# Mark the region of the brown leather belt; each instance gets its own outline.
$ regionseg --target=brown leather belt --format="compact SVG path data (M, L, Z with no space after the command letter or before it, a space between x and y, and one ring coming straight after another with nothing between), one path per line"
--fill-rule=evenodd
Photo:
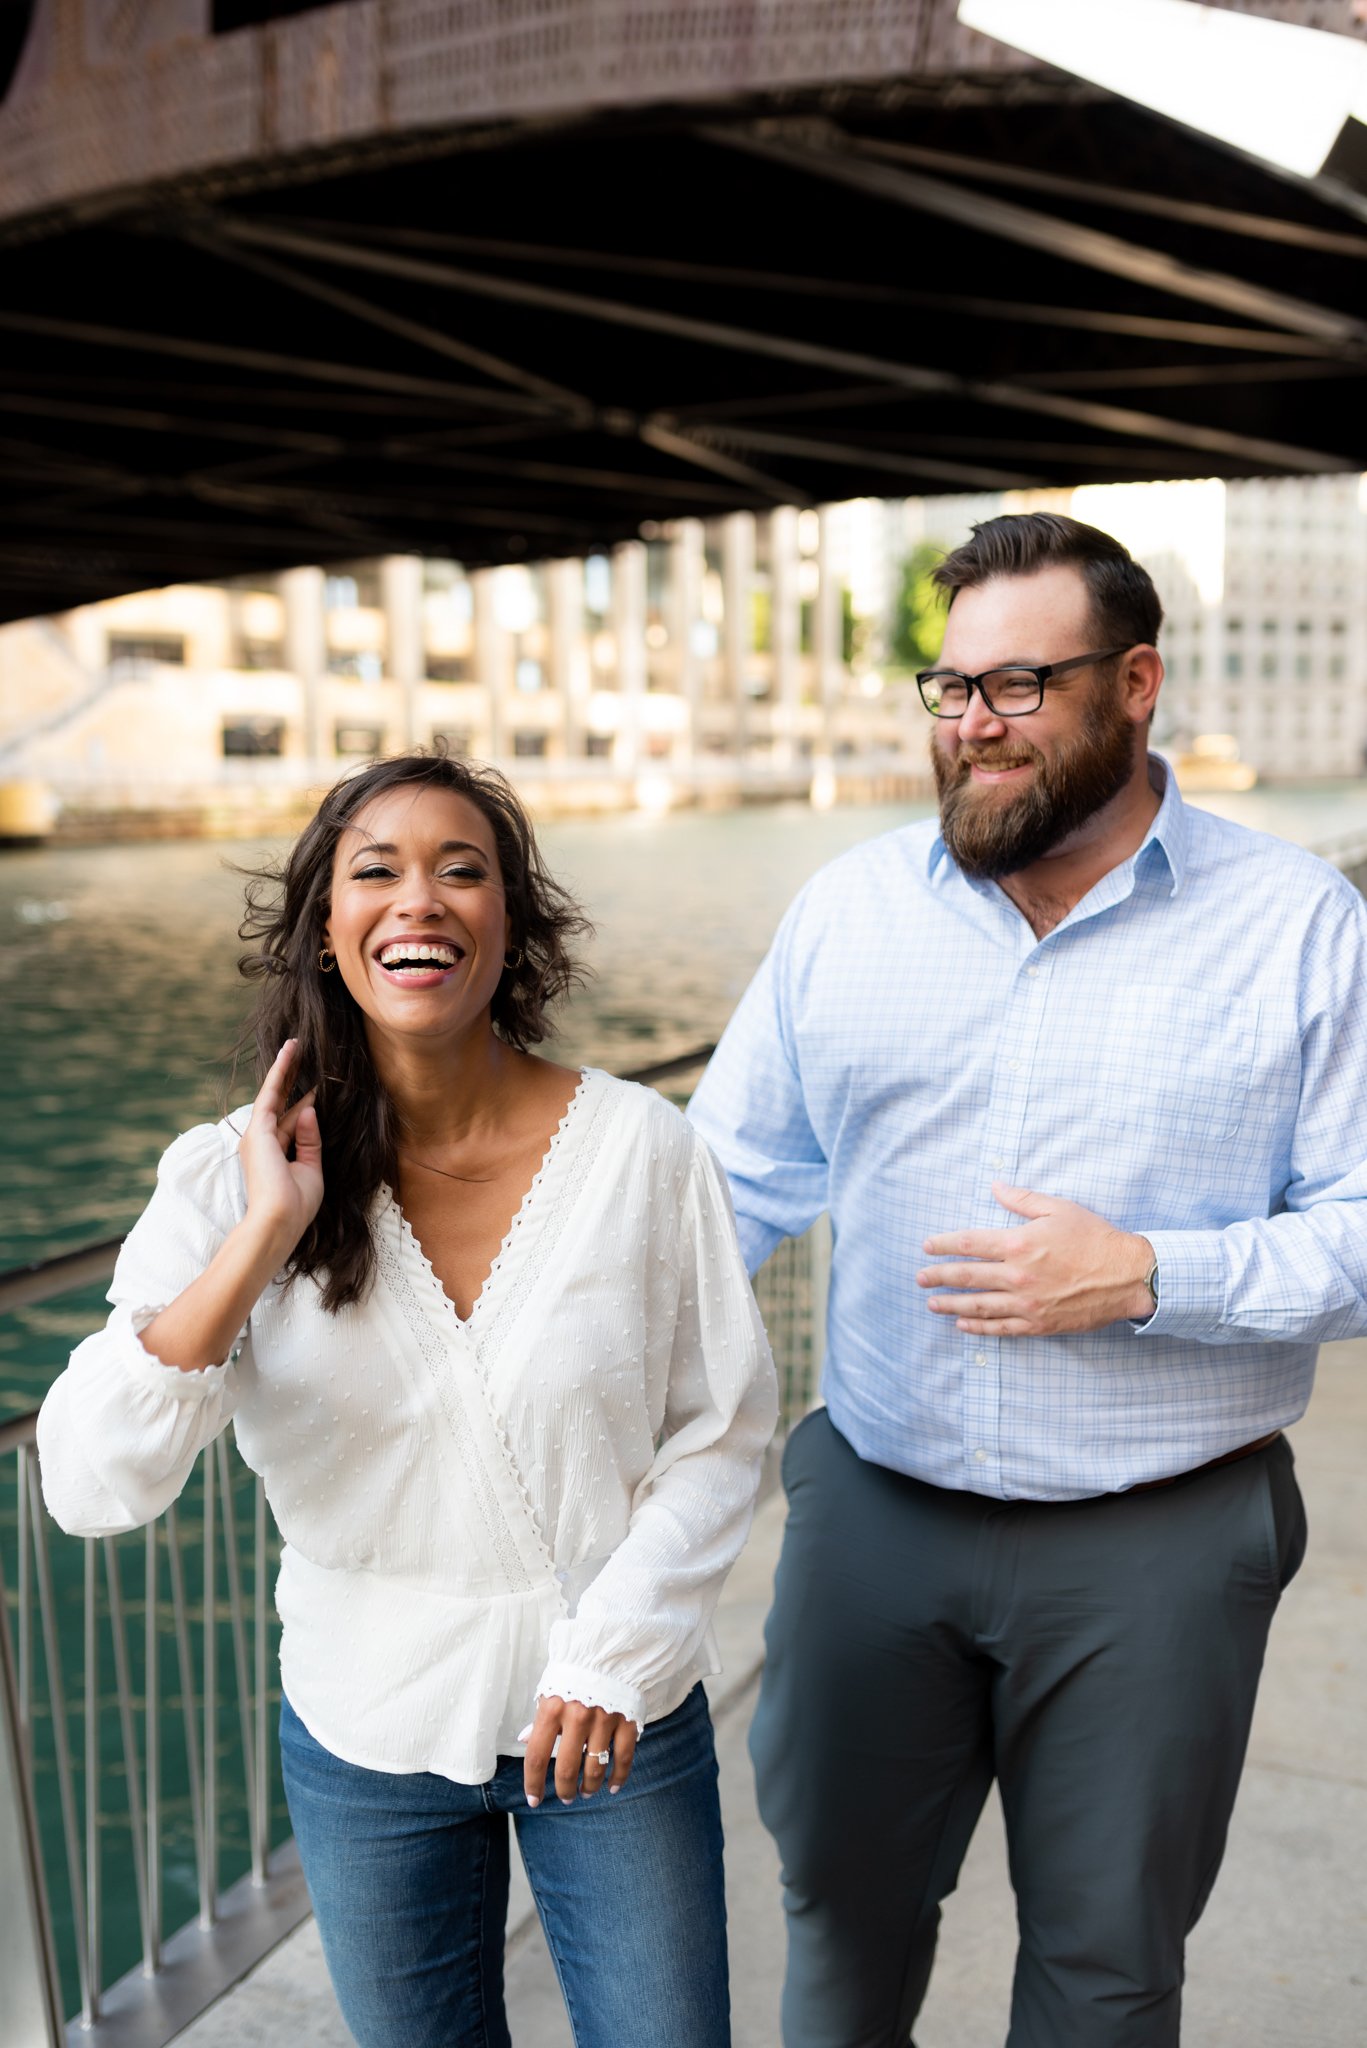
M1172 1476L1138 1483L1126 1490L1131 1493L1167 1487L1206 1471L1238 1461L1266 1448L1276 1441L1282 1433L1279 1428L1247 1444L1220 1455L1195 1468Z

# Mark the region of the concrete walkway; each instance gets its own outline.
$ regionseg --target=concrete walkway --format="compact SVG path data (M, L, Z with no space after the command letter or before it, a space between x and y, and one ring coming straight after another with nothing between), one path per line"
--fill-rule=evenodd
M1314 1405L1293 1436L1311 1523L1310 1553L1274 1628L1244 1782L1221 1882L1190 1947L1183 2048L1360 2048L1367 2039L1367 1342L1325 1348ZM721 1617L727 1675L713 1688L727 1833L735 2048L778 2048L777 2006L784 1945L776 1859L755 1811L744 1738L754 1700L762 1618L781 1531L782 1499L776 1495L761 1510L751 1544L728 1586ZM980 1826L955 1897L948 1904L932 1992L917 2030L918 2048L997 2048L1005 2036L1014 1943L1013 1908L996 1801ZM348 2048L310 1923L284 1944L245 1983L179 2038L184 2048ZM510 1916L509 2007L515 2048L573 2048L554 1977L526 1891L518 1887Z

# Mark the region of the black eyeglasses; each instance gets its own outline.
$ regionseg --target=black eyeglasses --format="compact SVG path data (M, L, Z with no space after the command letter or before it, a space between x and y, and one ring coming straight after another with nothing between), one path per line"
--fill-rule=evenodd
M930 670L918 673L916 678L920 695L927 711L937 718L954 719L964 716L975 688L989 712L1003 718L1022 716L1038 709L1043 700L1045 682L1072 671L1128 652L1124 646L1101 652L1088 653L1050 664L1031 667L1015 666L994 668L974 676L951 670Z

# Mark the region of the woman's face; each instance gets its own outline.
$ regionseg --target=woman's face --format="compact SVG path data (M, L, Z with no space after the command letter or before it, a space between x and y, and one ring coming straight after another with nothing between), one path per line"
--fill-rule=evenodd
M479 807L440 786L402 785L365 803L339 837L334 856L325 944L336 954L337 971L366 1019L369 1036L436 1038L461 1035L488 1013L510 944L510 927L492 828Z

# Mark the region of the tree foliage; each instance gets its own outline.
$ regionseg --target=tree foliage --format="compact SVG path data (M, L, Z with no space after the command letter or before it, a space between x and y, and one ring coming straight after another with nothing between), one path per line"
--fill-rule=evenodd
M897 666L912 671L924 668L938 660L945 632L946 610L944 599L931 580L932 572L946 551L942 546L928 541L919 543L904 560L894 608L890 648L891 661Z

